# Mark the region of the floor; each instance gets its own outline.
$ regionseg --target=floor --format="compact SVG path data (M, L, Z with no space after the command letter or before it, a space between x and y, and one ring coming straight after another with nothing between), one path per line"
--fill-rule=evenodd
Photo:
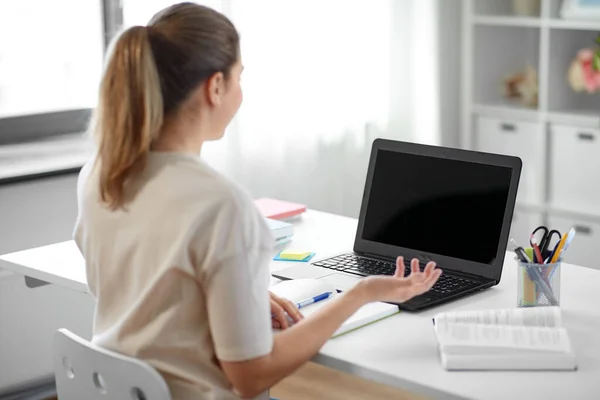
M425 400L424 397L359 378L348 374L313 363L308 363L293 375L282 381L270 391L270 395L281 400L362 400L366 399L373 400ZM47 400L58 400L55 398Z
M391 399L398 400L425 400L424 397L376 383L313 363L308 363L293 375L287 378L274 387L270 392L270 396L283 400L306 400L310 399L345 400L387 400Z

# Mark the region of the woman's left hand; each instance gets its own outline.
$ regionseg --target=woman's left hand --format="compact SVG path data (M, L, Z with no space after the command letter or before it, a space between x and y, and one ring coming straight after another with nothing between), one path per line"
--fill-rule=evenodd
M303 319L304 317L300 312L294 303L286 299L280 297L270 292L269 291L270 301L270 305L272 317L272 327L276 329L287 329L290 325L289 318L295 323Z

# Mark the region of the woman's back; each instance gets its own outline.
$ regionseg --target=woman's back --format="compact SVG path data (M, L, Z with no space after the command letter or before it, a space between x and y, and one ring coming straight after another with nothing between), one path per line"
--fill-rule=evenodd
M78 188L79 210L75 239L85 258L90 289L96 300L93 341L101 346L145 360L162 372L171 388L173 399L223 399L256 397L310 359L343 322L364 304L373 301L405 301L430 289L441 273L431 261L422 273L415 258L411 275L405 278L403 258L397 259L397 273L392 277L369 277L304 321L295 304L269 293L269 264L273 243L271 234L248 195L200 161L198 156L205 142L221 139L242 102L241 75L243 70L238 31L224 15L192 2L177 3L157 13L146 26L131 26L112 42L100 88L92 126L98 144L97 161L83 168ZM281 334L273 335L272 327L285 329ZM288 318L297 323L290 328Z
M204 164L196 157L190 154L150 152L145 170L131 182L128 202L124 209L110 210L100 200L97 169L90 164L82 170L78 189L80 211L74 237L86 259L88 283L91 291L97 299L93 341L99 345L149 362L165 375L175 398L234 398L228 381L216 362L216 346L221 356L238 357L240 349L229 348L227 344L237 342L228 331L240 326L240 321L230 321L224 316L218 321L219 309L228 310L222 296L235 289L236 276L243 276L265 298L263 306L243 305L247 329L257 329L265 335L260 341L253 337L243 351L261 353L270 350L272 338L268 331L270 316L256 315L268 310L267 294L269 278L268 263L272 242L268 229L244 192ZM257 319L264 327L255 327Z

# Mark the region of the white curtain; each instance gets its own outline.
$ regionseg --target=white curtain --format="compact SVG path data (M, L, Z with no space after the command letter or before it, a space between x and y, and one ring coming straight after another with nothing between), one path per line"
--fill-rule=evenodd
M255 197L266 196L304 203L313 208L353 216L358 214L372 140L377 137L433 143L438 143L437 61L435 57L435 0L213 0L200 2L223 12L231 18L241 34L242 59L245 69L242 78L245 101L222 141L206 144L202 155L211 164L249 189ZM125 24L145 24L154 12L172 2L163 0L125 0Z

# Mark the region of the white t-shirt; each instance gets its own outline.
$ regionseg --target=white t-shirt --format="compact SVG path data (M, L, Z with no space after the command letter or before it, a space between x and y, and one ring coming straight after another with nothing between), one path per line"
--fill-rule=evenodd
M100 202L98 171L91 160L81 171L78 186L79 214L73 236L86 261L87 280L91 293L97 298L93 331L93 342L105 348L144 360L161 372L169 385L174 399L237 399L216 360L242 361L270 354L273 340L268 292L270 276L268 260L272 257L273 239L267 226L249 196L240 188L202 162L199 157L182 153L151 152L145 170L133 182L132 199L123 210L111 211Z

